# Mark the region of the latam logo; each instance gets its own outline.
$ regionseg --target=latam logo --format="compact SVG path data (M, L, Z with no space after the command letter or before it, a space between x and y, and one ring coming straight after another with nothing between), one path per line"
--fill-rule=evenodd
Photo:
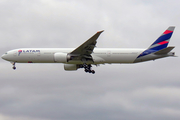
M41 51L39 50L18 50L18 56L22 53L39 53Z
M22 52L22 50L18 50L18 57Z

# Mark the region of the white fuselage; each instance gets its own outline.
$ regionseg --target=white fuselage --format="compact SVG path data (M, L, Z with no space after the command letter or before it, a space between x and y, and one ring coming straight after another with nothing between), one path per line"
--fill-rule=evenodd
M73 48L19 48L21 49L16 49L9 51L2 56L2 58L8 61L18 63L56 63L75 64L83 64L83 61L81 60L73 60L61 62L57 60L56 61L55 54L60 53L67 54L73 51L75 49ZM108 64L115 63L134 63L146 61L150 60L154 60L160 58L171 56L172 56L175 54L171 55L171 51L169 54L160 55L157 55L152 53L143 57L138 58L138 57L145 49L134 48L128 49L130 48L96 48L92 54L91 55L93 59L93 63L91 62L85 62L88 64L101 64L110 63Z
M69 53L74 49L72 48L21 48L19 49L15 49L7 52L5 58L6 60L19 63L41 63L57 63L59 62L55 61L54 54L57 53ZM94 64L114 63L134 63L134 62L136 59L145 49L128 49L110 48L96 48L92 54L91 55L94 61ZM70 61L67 63L72 64L82 64L82 61L80 60L76 61ZM21 50L21 52L17 52L20 50ZM68 62L63 62L66 63Z

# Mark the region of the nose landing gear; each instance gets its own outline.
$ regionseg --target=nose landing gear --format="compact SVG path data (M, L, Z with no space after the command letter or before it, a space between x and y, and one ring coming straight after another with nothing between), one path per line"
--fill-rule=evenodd
M15 70L16 69L15 64L15 62L12 62L13 67L11 67Z

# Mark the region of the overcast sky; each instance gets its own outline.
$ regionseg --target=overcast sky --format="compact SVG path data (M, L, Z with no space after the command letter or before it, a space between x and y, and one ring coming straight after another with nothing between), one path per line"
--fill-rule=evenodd
M16 64L17 69L14 71L10 63L1 59L0 64L0 120L93 120L156 120L180 120L180 61L179 57L171 57L152 61L135 64L122 64L93 66L96 72L95 75L85 73L83 69L73 72L64 71L63 64ZM45 48L60 48L65 47L72 48L76 48L99 30L105 30L98 39L97 48L146 48L156 40L168 27L172 25L176 26L175 31L169 44L171 46L177 46L174 50L178 56L180 55L180 0L0 0L0 55L4 54L6 51L18 48L34 47Z

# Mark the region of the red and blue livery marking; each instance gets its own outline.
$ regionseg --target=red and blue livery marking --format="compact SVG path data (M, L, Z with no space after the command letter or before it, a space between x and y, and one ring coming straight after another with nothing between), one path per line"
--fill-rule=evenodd
M22 52L22 50L18 50L18 57Z
M175 27L169 27L155 42L146 50L137 57L137 58L148 55L149 54L156 52L163 49L167 47L170 39L173 33Z

